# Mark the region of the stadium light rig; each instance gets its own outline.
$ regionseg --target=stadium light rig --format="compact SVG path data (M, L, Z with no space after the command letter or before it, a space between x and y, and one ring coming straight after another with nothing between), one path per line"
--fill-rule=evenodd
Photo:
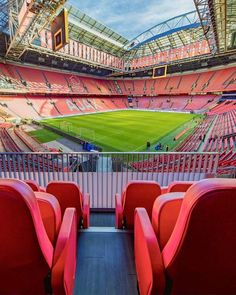
M20 1L15 0L13 4L9 5L9 29L10 37L8 46L5 58L19 59L25 51L39 35L42 30L50 24L53 19L58 13L63 6L67 0L24 0L20 6Z

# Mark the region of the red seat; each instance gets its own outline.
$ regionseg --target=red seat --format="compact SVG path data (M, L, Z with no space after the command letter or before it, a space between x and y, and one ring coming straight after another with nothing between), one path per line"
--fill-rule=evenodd
M45 192L45 190L42 186L41 188L38 183L36 182L38 181L32 180L25 180L26 183L31 187L33 191L38 192Z
M35 194L40 211L44 226L48 236L52 244L55 245L61 224L61 212L60 205L58 201L53 195L43 192L35 192Z
M160 249L162 250L168 241L171 235L179 215L180 210L184 196L184 192L174 192L172 193L168 193L160 196L154 203L152 213L152 225L158 241Z
M236 236L235 232L236 224L236 179L206 179L194 184L184 195L181 208L175 225L166 244L161 251L157 238L147 214L144 208L137 208L135 214L135 229L134 233L135 245L135 259L137 276L141 295L152 294L236 294L236 282L235 278L236 268ZM153 211L157 210L158 202L161 207L165 206L165 198L167 203L171 203L171 199L175 202L178 198L181 199L180 193L173 193L161 196L155 203ZM164 221L168 222L167 217Z
M35 195L31 188L22 181L10 179L0 179L0 235L1 239L0 248L0 276L1 280L0 289L0 294L49 294L51 287L53 294L73 294L74 279L76 263L76 237L77 231L76 216L76 212L74 208L68 208L64 215L61 227L59 232L55 249L53 247L48 237L44 227Z
M186 192L191 185L195 183L194 181L175 181L171 183L170 182L169 186L165 187L162 187L162 194L166 193L175 192Z
M134 225L134 214L135 208L140 207L144 207L147 211L151 219L151 216L153 204L156 199L161 193L161 189L158 183L151 181L130 181L122 193L122 199L119 194L116 194L116 228L120 229L124 227L128 229L133 229Z
M72 207L76 208L77 212L78 224L84 228L88 228L89 226L90 213L89 194L86 194L83 196L78 185L74 182L60 181L52 181L47 185L46 190L49 193L53 195L58 199L61 209L61 211L62 215L63 215L67 207Z

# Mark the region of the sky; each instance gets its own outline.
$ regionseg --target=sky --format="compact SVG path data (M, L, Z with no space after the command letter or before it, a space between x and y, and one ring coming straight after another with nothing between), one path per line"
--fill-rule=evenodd
M130 40L134 38L141 33L155 25L172 17L194 10L195 8L193 0L69 0L69 3L107 26L123 36Z

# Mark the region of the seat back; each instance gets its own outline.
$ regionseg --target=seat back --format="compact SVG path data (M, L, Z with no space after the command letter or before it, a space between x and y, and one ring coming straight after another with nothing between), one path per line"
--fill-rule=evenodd
M152 214L152 225L157 238L160 249L162 250L168 241L172 233L176 223L180 210L184 196L184 192L176 192L164 194L155 200L153 207Z
M45 192L45 191L44 187L40 187L37 181L33 180L25 180L24 182L28 184L32 189L33 191L38 192Z
M161 189L158 183L157 183L153 181L132 181L130 182L129 182L122 195L123 213L124 219L124 223L126 228L131 229L134 227L134 214L135 208L139 207L143 207L146 209L149 216L151 218L153 204L155 200L161 193Z
M78 218L78 222L82 219L83 215L83 211L82 207L83 203L83 197L79 187L76 182L58 181L52 181L47 185L46 190L49 193L53 195L58 199L61 209L62 216L63 216L66 209L67 208L71 207L76 208Z
M61 212L60 205L57 199L53 195L43 192L35 192L35 194L40 211L44 226L48 236L53 246L55 245L60 227L61 225Z
M195 184L186 192L176 224L172 234L162 253L166 272L167 282L167 293L178 294L236 294L236 282L235 278L236 270L236 203L236 179L206 179Z
M25 184L26 183L30 186L33 191L38 192L40 191L40 188L38 183L36 182L38 181L30 180L25 180Z
M45 230L34 193L30 187L20 180L0 179L0 268L0 276L1 280L0 287L0 294L24 294L28 293L35 294L41 294L45 293L44 279L48 276L52 263L53 249Z
M186 192L189 188L191 186L195 183L197 182L194 181L175 181L171 183L168 187L167 191L168 193L173 192Z

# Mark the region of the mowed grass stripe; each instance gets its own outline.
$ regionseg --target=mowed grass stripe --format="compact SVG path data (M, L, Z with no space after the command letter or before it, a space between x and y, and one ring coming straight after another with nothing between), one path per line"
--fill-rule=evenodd
M84 135L82 134L83 139L90 141L102 147L104 151L140 151L145 150L146 142L149 141L152 143L158 142L158 139L162 138L173 130L177 128L196 117L196 115L190 114L153 112L139 111L121 111L87 115L43 120L44 123L58 128L60 123L62 125L70 124L69 129L68 130L79 136L82 127L84 130ZM86 129L90 129L89 130L86 136Z

